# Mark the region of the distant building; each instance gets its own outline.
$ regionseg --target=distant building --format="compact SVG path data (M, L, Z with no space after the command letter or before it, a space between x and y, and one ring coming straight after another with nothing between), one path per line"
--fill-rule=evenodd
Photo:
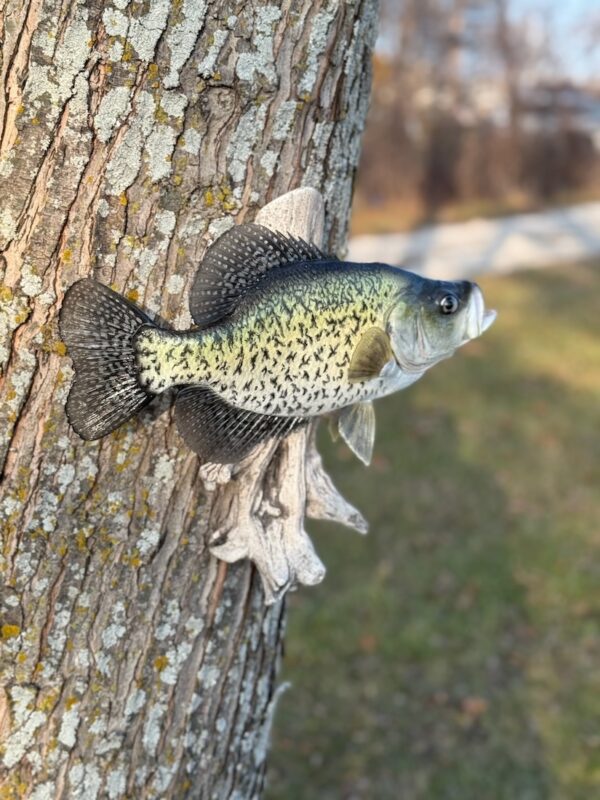
M548 83L538 84L522 91L520 97L521 120L524 128L533 132L544 132L551 133L566 126L588 134L599 152L600 150L600 91L566 82Z

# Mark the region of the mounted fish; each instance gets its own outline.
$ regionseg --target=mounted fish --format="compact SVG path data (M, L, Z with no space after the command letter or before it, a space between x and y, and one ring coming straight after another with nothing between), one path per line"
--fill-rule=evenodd
M179 332L159 328L143 311L107 287L91 279L81 280L68 289L60 314L60 329L77 373L65 408L72 427L84 439L100 439L121 425L160 393L176 386L175 417L183 440L207 462L236 463L267 437L283 437L315 417L336 411L340 434L364 464L370 463L375 431L374 400L414 384L432 365L451 356L459 346L482 334L495 321L495 311L486 311L481 291L475 283L434 281L386 264L353 264L323 254L316 246L252 223L232 228L210 247L196 276L190 296L190 310L197 329Z

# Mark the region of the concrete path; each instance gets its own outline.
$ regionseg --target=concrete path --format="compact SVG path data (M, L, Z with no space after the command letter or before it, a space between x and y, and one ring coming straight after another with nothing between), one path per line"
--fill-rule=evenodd
M464 223L429 226L407 233L361 236L350 239L348 260L359 262L378 261L400 266L435 278L452 280L489 272L504 273L524 268L541 267L600 257L600 201L537 213L509 216L497 219L477 219Z

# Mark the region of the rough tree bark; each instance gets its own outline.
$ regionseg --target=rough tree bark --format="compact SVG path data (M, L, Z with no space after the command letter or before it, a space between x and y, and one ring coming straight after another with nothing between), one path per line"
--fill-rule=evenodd
M332 249L342 246L369 87L369 58L376 27L376 0L296 0L278 3L195 0L3 0L0 4L3 39L0 104L0 465L1 593L0 786L3 798L243 798L260 794L284 618L283 591L296 581L315 582L324 572L300 524L304 510L362 527L362 519L337 497L304 433L278 447L269 446L234 471L202 467L177 436L166 399L100 443L84 443L68 429L63 410L72 372L55 324L66 287L91 273L179 329L190 326L186 292L207 244L236 222L251 220L265 203L300 185L320 189L325 199L325 240ZM263 568L263 582L247 560L229 567L210 552L232 559L272 552Z

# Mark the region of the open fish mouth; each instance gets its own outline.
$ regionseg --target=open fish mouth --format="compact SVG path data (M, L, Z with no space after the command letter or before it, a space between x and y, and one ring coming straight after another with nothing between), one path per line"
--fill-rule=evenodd
M467 311L467 321L464 340L465 342L478 337L486 331L493 323L497 316L496 310L486 309L483 295L479 287L474 283Z

